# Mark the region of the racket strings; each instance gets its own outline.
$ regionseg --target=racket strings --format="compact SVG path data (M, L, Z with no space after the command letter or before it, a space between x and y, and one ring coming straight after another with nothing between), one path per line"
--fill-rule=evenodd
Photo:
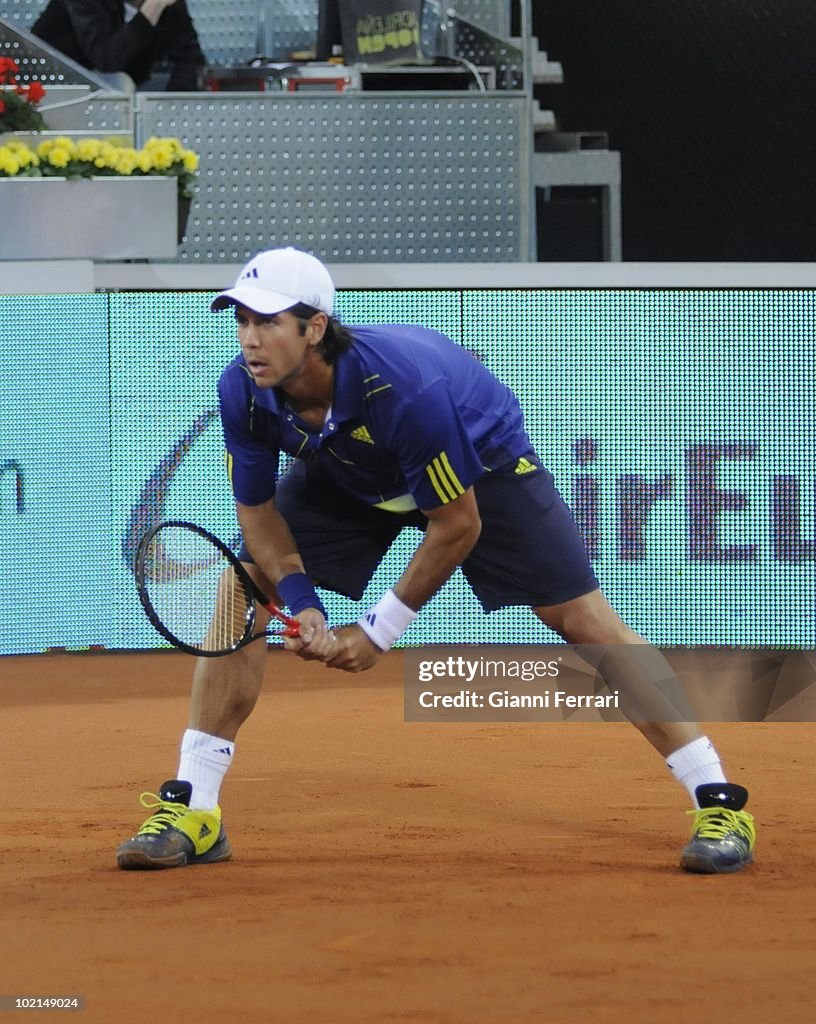
M252 598L231 566L226 566L219 579L215 607L208 631L203 641L203 650L222 650L235 647L244 636L247 630Z
M143 582L152 610L155 625L160 623L160 631L190 648L204 652L227 651L236 648L253 627L253 596L233 568L229 559L220 548L205 536L183 527L170 525L162 528L152 536L144 555Z

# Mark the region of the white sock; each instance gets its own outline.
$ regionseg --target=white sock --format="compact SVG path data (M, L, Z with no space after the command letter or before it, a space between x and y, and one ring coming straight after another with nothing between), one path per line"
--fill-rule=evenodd
M177 778L189 782L192 786L190 809L212 809L218 804L220 787L224 777L232 762L235 749L235 741L220 738L192 729L187 729L183 736Z
M723 783L727 781L724 775L719 757L710 740L706 737L701 737L676 750L666 760L668 766L674 776L687 790L695 807L698 806L695 793L696 787L707 783Z

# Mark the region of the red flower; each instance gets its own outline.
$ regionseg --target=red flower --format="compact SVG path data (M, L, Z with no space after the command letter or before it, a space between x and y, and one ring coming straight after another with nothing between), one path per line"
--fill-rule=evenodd
M19 84L18 64L9 58L0 57L0 98L0 132L19 131L41 131L47 127L37 106L47 93L41 82L33 80L25 84Z
M29 103L36 104L40 102L44 98L46 91L39 81L34 80L29 83L27 93L27 99Z
M14 81L19 71L18 64L10 58L0 57L0 84L11 83Z

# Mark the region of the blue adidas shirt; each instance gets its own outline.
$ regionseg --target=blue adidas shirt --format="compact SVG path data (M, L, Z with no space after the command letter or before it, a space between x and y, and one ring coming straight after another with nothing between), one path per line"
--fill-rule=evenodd
M306 425L285 403L285 395L276 389L258 389L240 354L226 367L219 381L219 397L234 496L244 505L258 505L274 497L281 451L310 462L310 467L365 503L399 512L436 508L458 497L485 472L503 465L531 450L517 397L467 351L442 334L418 326L378 325L350 327L355 343L335 361L334 395L329 417L320 431Z

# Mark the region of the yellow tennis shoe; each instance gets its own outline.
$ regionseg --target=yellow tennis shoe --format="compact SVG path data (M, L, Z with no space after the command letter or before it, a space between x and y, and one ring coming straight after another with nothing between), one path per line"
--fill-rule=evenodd
M697 787L695 793L699 809L687 812L694 815L691 841L684 849L681 858L681 866L687 871L697 873L724 873L737 871L752 862L756 833L754 820L751 814L743 810L748 798L748 791L743 787L732 784L708 784Z
M142 806L154 810L138 832L119 846L116 855L119 867L128 870L151 870L223 861L231 858L231 848L221 822L221 811L219 807L208 810L191 810L189 806L192 790L190 783L179 780L170 780L162 785L158 794L142 793L140 799Z

